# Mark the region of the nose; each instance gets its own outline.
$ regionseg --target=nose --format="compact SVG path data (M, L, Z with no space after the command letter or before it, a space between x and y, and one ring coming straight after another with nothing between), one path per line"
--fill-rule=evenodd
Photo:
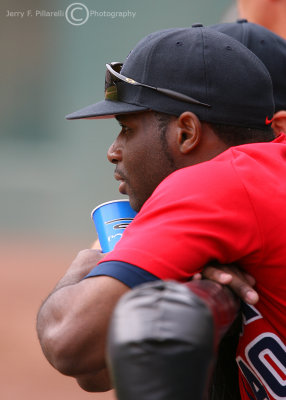
M116 164L120 161L122 160L122 151L119 145L118 144L117 140L112 143L112 144L109 148L107 154L108 161L114 164Z

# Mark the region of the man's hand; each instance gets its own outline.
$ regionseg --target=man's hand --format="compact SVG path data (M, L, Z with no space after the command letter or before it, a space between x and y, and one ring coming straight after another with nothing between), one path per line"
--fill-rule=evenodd
M227 285L245 302L251 305L257 304L259 298L258 294L253 288L255 284L255 279L251 276L237 267L233 266L206 266L201 274L195 274L193 278L194 280L198 280L204 278L212 280L223 285Z
M65 286L71 285L80 282L97 264L105 255L99 250L93 249L87 249L79 252L69 268L62 279L58 283L55 288L55 291Z

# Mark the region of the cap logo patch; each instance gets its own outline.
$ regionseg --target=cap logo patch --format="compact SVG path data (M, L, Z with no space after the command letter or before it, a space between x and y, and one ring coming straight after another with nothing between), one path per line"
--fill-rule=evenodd
M265 120L265 124L268 125L272 124L274 118L270 119L268 119L268 115Z

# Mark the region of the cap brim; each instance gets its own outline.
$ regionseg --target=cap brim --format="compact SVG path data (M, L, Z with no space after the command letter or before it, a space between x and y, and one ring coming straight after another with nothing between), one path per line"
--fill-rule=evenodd
M66 119L70 120L77 119L90 119L111 118L116 115L134 113L148 110L146 107L140 106L135 105L123 102L107 100L103 100L103 101L90 105L84 108L72 113L67 115Z

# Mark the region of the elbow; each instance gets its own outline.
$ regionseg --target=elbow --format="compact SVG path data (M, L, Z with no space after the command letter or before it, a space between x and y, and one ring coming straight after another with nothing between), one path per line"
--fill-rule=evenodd
M49 363L62 374L74 377L88 373L92 371L98 372L105 367L105 345L106 329L101 328L103 324L94 316L92 318L80 301L74 301L75 304L71 307L67 299L71 291L65 292L64 288L54 293L39 311L37 319L37 331L42 350ZM64 295L60 292L64 291Z
M50 346L48 352L46 356L48 360L54 368L64 375L71 376L75 377L81 370L79 367L79 364L82 364L73 350L68 348L64 345L59 345L57 342L57 345Z
M73 371L75 362L74 361L73 346L69 342L70 333L68 336L67 333L67 324L61 319L53 317L41 308L38 314L37 319L36 328L41 348L45 357L52 366L64 375L73 375Z
M39 338L42 350L46 358L53 367L64 375L73 376L75 367L75 356L73 353L72 348L67 343L65 339L64 341L62 335L53 334L50 332L46 332Z
M95 351L91 353L89 344L81 341L79 335L73 335L69 332L65 332L63 330L55 332L46 332L40 337L40 342L44 355L52 366L61 373L68 376L76 377L92 370L97 371L101 370L104 364L104 355L101 357L101 352L97 349L98 347L94 342L92 347Z

